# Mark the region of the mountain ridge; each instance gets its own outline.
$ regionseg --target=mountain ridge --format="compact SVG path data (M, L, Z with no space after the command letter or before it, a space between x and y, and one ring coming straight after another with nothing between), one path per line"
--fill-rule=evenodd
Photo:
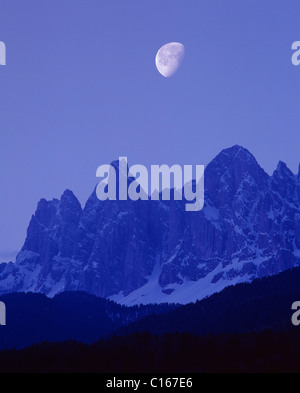
M91 344L102 340L106 341L113 337L126 337L137 334L143 334L160 336L175 334L190 334L200 337L211 335L215 336L227 334L256 333L266 331L291 333L299 331L299 326L294 326L292 322L292 316L295 311L291 308L292 304L300 299L300 266L272 276L254 280L250 283L240 283L236 285L230 285L220 292L198 301L184 305L174 304L157 304L133 306L129 307L84 292L68 291L57 294L52 299L41 293L12 293L0 296L0 300L7 305L7 326L0 326L0 350L14 348L19 349L43 342L61 342L67 340L75 340L82 343Z
M222 150L205 168L205 206L200 212L184 212L184 201L99 201L94 190L83 208L72 191L66 189L60 200L47 201L43 199L39 202L35 213L31 218L24 244L16 259L16 263L0 263L0 294L22 291L42 292L50 297L67 290L77 290L108 298L122 304L141 304L167 302L184 304L201 299L230 285L278 273L300 264L300 171L296 176L280 161L272 175L268 175L259 165L253 155L247 149L236 145Z

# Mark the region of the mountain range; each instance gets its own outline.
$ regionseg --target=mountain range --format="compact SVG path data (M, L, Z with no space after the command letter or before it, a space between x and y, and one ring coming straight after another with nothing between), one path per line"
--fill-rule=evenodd
M52 297L63 291L83 291L127 305L154 303L187 303L202 299L231 285L277 274L300 264L300 172L295 176L281 160L271 177L261 168L252 154L246 148L236 145L220 152L205 168L205 206L200 212L185 212L185 201L141 201L99 201L94 190L83 208L71 190L65 190L60 200L56 199L49 201L42 199L30 221L25 242L14 263L0 263L0 295L15 292L37 292ZM119 163L114 162L116 169Z
M114 337L125 343L131 343L131 337L137 334L145 334L153 337L190 334L196 337L210 337L209 341L218 342L218 336L224 335L245 334L252 335L253 341L257 339L256 333L263 332L286 332L287 336L295 332L299 334L299 326L294 326L291 319L295 311L291 307L294 302L300 300L300 266L272 276L254 280L250 283L242 283L229 286L205 299L185 305L173 304L163 304L137 305L129 307L82 292L63 292L49 299L45 294L33 293L13 293L0 296L0 300L5 302L7 310L7 326L0 326L0 358L2 349L11 349L12 359L15 355L14 348L19 349L38 344L42 349L45 342L60 343L69 340L71 345L74 340L80 343L91 344L101 341L107 342ZM279 345L285 347L286 340Z

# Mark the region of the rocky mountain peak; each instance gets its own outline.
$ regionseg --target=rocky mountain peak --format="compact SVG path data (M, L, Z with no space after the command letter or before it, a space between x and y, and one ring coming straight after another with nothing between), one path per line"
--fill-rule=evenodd
M205 208L199 212L186 212L181 201L99 201L94 189L83 210L73 192L66 189L60 200L40 201L29 225L24 245L18 256L15 264L9 263L0 269L0 293L19 291L41 292L51 296L65 290L82 290L98 296L107 297L124 304L174 302L185 303L202 298L237 282L250 281L257 277L268 276L300 264L300 193L298 179L281 161L271 177L267 175L250 152L241 146L236 145L224 150L214 158L205 170ZM117 159L112 165L117 169L119 164Z
M279 161L277 165L276 169L273 174L273 175L278 176L294 177L294 175L291 170L287 167L286 163L282 161Z
M219 207L226 205L230 206L234 196L240 194L246 187L249 193L255 193L255 190L265 188L269 177L263 169L259 165L253 155L246 149L238 145L223 150L207 165L205 173L205 187L207 191L207 194L216 206Z

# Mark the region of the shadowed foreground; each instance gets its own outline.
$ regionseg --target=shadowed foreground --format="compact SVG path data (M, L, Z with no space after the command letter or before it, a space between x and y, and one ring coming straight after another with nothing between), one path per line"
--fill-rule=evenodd
M199 337L189 334L168 334L159 337L146 333L120 337L116 336L107 341L100 341L92 345L88 345L71 341L60 343L42 343L19 351L13 350L0 352L0 372L7 372L45 373L58 372L97 372L101 373L108 372L118 373L123 372L166 372L170 373L187 372L280 372L300 372L300 332L294 330L289 332L278 332L266 331L258 333L250 333Z

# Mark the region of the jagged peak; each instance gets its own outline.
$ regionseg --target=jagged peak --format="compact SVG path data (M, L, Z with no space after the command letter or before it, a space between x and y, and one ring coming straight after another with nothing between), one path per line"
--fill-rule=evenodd
M61 197L61 201L67 201L74 202L80 204L77 198L73 192L71 190L67 189L63 192L63 193Z
M213 163L224 163L227 165L230 163L236 162L238 158L239 163L244 162L250 162L259 166L254 156L245 148L239 145L234 145L234 146L224 149L210 162Z
M280 170L285 170L287 167L286 163L280 160L279 161L277 165L277 168L275 169Z
M62 211L70 211L70 209L73 213L74 214L81 214L82 210L82 207L80 203L77 198L71 190L67 189L66 189L62 195L61 197L60 204L60 209L62 209Z
M294 176L293 172L287 167L286 163L280 160L278 163L276 168L274 172L273 171L273 175L282 174L290 176Z
M75 199L73 198L77 199L75 195L70 189L66 189L63 193L61 197L62 198L64 198L69 197Z
M240 145L236 144L228 148L222 149L220 153L218 154L224 154L232 156L234 156L239 152L241 152L252 155L247 149Z
M110 164L115 170L115 171L118 177L119 173L120 168L122 169L120 170L126 173L124 174L128 174L129 168L129 166L127 162L126 169L125 171L124 162L120 167L120 162L122 163L123 161L119 159L115 159L117 160L113 160ZM121 156L120 158L122 158Z
M244 172L246 169L246 172L254 168L255 171L259 171L264 177L269 177L266 173L260 166L253 155L245 148L239 145L234 145L234 146L224 149L207 165L207 171L211 173L211 171L220 176L227 172L230 168L234 168L238 166L240 168L244 168Z
M242 146L238 145L234 145L234 146L222 150L219 155L221 156L224 155L226 156L233 162L239 161L239 163L248 161L249 162L253 163L255 165L259 166L259 165L253 154L247 149Z
M37 210L39 210L45 208L50 205L55 205L59 203L59 200L55 198L54 198L51 200L46 200L45 198L41 198L38 203L37 206Z
M63 193L60 200L55 198L51 200L46 200L45 198L41 198L37 205L37 207L35 213L35 217L40 217L41 214L46 210L51 209L52 212L67 208L69 206L71 206L74 211L82 211L82 208L80 203L72 191L68 189L66 189Z
M115 159L117 160L113 160L110 164L111 166L115 168L115 170L118 170L119 168L119 159Z

